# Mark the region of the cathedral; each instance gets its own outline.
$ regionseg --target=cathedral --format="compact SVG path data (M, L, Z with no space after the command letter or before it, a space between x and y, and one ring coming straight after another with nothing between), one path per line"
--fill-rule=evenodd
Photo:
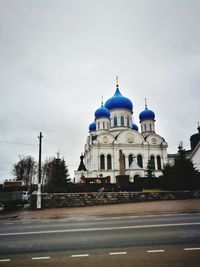
M116 183L119 176L120 177L128 177L129 181L134 182L134 177L146 177L147 164L151 163L153 167L155 176L157 177L161 175L163 166L167 163L167 143L163 137L156 133L155 122L155 113L147 107L147 104L145 100L145 109L139 114L140 128L134 123L134 118L133 105L131 100L123 95L119 88L118 80L117 78L115 94L110 98L95 111L94 116L95 116L94 121L89 126L89 132L85 145L84 152L81 156L80 164L75 174L76 181L86 183Z

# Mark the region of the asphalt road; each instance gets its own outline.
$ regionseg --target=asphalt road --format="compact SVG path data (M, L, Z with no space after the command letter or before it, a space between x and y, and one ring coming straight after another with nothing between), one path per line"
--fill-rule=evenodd
M199 266L200 258L200 213L194 214L173 214L114 217L98 218L91 220L84 219L76 220L65 219L51 220L17 221L0 221L0 266L96 266L111 266L115 267L120 266L143 266L147 267L164 266L188 266L192 267Z

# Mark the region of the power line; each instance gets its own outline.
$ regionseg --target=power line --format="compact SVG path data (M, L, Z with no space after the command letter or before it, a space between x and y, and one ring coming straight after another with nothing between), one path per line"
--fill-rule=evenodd
M16 145L29 146L39 146L35 144L19 143L15 142L4 141L0 141L0 143L8 144L12 145Z

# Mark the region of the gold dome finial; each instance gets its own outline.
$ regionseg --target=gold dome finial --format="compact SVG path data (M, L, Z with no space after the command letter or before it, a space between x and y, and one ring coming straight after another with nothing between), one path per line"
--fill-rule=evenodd
M103 96L101 96L101 107L103 107Z
M145 97L145 107L147 110L147 99Z
M119 85L118 80L118 76L116 76L116 86L118 89Z

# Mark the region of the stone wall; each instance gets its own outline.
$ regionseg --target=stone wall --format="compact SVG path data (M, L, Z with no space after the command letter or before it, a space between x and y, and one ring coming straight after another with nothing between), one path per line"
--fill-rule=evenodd
M182 191L168 192L161 192L108 192L74 193L42 193L42 208L65 207L77 207L86 206L101 205L121 203L126 203L143 201L164 200L187 199L196 199L200 198L200 191ZM31 196L31 207L34 209L36 206L36 194Z

